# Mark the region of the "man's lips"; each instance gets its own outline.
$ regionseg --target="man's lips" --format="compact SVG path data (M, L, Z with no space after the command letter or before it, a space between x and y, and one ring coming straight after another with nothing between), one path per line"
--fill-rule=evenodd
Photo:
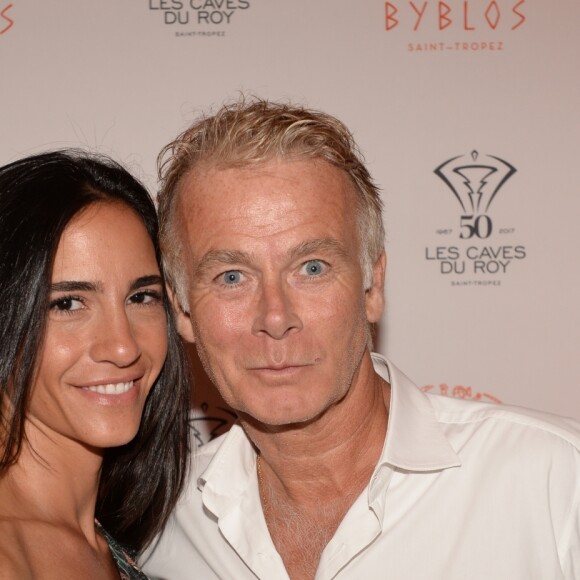
M248 369L254 371L260 371L276 373L280 373L296 371L307 367L312 365L309 364L297 363L283 363L279 364L269 364L253 366Z

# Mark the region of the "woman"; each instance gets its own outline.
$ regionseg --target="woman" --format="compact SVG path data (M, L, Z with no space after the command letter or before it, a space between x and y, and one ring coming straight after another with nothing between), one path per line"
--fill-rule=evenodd
M189 393L187 367L166 296L157 241L157 225L155 208L145 189L122 168L108 160L76 152L56 152L29 157L0 168L0 578L144 578L126 552L140 552L163 526L180 492L186 473Z

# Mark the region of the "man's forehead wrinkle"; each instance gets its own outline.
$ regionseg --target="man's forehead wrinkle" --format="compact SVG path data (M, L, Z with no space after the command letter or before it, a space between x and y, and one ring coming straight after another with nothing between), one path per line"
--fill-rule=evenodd
M279 175L267 165L263 167L259 166L221 168L213 167L186 176L181 187L181 199L192 210L204 205L205 199L209 196L219 199L221 195L231 189L232 185L229 181L229 176L234 173L237 183L252 182L258 176L267 177L272 179L270 195L274 198L282 197L288 200L293 200L293 195L290 191L286 191L286 184L299 185L301 181L300 175ZM242 202L253 198L252 188L249 188L239 195ZM258 195L264 195L264 191L260 191ZM211 188L207 184L211 182Z

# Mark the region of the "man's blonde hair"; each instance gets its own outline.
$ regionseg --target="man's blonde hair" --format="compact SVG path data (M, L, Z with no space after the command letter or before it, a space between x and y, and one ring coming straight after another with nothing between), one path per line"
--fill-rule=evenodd
M164 258L165 271L182 307L187 306L187 278L182 257L182 242L176 209L181 184L201 164L218 168L241 167L263 163L276 158L324 160L347 173L354 187L357 201L357 216L365 289L372 285L373 266L384 248L384 231L382 219L382 204L379 192L363 162L363 158L350 132L343 123L331 115L294 105L271 102L257 98L244 99L222 106L215 114L202 116L161 151L158 162L161 186L159 194L160 242Z

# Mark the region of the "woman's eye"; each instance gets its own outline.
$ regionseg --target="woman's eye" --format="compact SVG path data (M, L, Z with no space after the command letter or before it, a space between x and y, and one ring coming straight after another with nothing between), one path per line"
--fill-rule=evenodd
M148 304L161 301L162 297L160 292L153 290L148 290L146 291L141 291L134 294L129 298L130 302L136 304Z
M226 285L236 285L240 283L242 278L241 272L235 270L233 271L227 271L221 275L221 281Z
M79 298L69 297L63 297L51 301L50 306L50 310L61 312L71 312L82 309L84 306L82 302Z
M319 260L310 260L303 265L303 271L309 276L317 276L323 273L326 267L325 263Z

